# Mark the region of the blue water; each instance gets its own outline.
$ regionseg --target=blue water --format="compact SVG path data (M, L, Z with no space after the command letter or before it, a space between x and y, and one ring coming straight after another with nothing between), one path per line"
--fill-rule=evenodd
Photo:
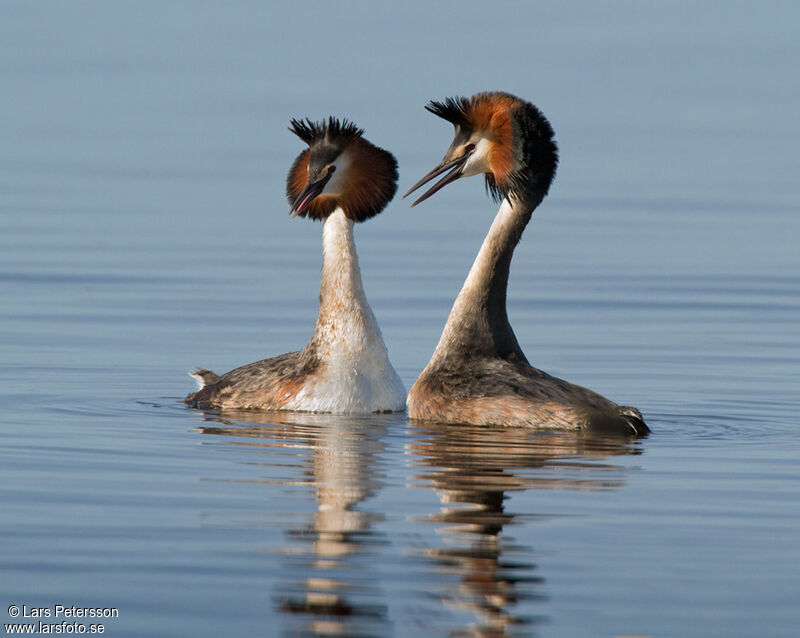
M0 618L11 623L8 607L115 607L120 615L102 621L111 636L322 635L387 636L795 636L800 622L800 400L800 168L799 10L791 3L613 3L435 3L309 5L8 2L0 8L0 516ZM283 179L301 144L286 128L291 117L347 116L399 159L401 192L437 163L450 143L451 129L421 108L429 99L501 89L534 101L552 121L561 151L560 173L515 254L509 290L509 315L524 351L536 366L641 409L654 433L636 442L568 434L410 424L405 414L357 418L297 414L207 413L182 406L194 365L223 370L301 347L313 331L319 289L320 224L289 218ZM412 211L400 198L355 232L365 285L396 368L409 388L431 354L452 303L495 211L478 179L452 185Z

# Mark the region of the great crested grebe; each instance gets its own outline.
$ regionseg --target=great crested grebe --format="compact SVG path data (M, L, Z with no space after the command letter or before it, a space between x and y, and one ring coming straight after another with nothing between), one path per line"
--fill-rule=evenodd
M347 120L341 121L331 117L326 121L292 120L290 130L309 146L294 161L287 177L287 195L291 208L289 214L323 221L323 258L319 312L314 332L308 344L301 350L246 365L219 376L208 370L199 369L191 373L200 386L198 391L187 396L184 403L194 407L241 408L340 413L364 413L401 411L405 409L406 390L392 366L377 322L365 296L353 236L353 225L379 214L395 194L397 186L397 163L393 155L363 138L363 131Z
M446 171L446 175L414 202L413 207L458 178L484 174L488 193L503 201L451 311L432 358L411 389L408 402L409 417L432 422L568 429L599 429L638 435L649 431L636 407L620 406L590 390L548 375L528 364L509 323L506 308L506 293L512 254L535 209L547 193L556 171L558 156L553 130L544 115L532 104L505 92L486 92L467 98L459 97L430 102L425 109L455 125L455 137L442 162L410 189L407 195Z

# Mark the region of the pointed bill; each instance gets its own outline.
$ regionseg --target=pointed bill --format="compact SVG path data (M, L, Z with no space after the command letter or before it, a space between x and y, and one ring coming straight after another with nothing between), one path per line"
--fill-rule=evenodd
M465 164L473 152L471 148L462 155L457 158L444 161L421 179L403 196L404 198L416 190L436 177L449 170L447 174L416 200L411 205L412 208L433 195L445 186L461 177Z
M289 214L291 218L295 218L296 216L305 212L315 198L321 194L330 178L332 173L328 173L325 177L313 183L309 183L297 197L294 201L290 209Z

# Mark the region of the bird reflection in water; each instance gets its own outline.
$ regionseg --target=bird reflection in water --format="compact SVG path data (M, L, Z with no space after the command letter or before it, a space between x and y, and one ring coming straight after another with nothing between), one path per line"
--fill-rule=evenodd
M448 634L492 637L522 634L547 619L544 614L527 614L537 608L536 601L546 599L545 581L531 560L534 549L516 544L503 530L511 524L536 515L509 512L504 505L509 492L528 490L604 490L620 488L624 483L626 468L614 465L609 459L614 456L640 453L639 444L625 437L569 432L534 432L525 428L490 428L477 426L424 424L415 424L411 432L414 441L407 447L417 471L414 478L425 486L435 489L443 506L440 511L427 517L426 521L442 525L438 531L443 539L443 546L431 547L422 552L423 558L433 562L435 572L458 580L454 585L449 579L432 594L453 613L466 613L466 625Z
M308 450L309 460L302 483L316 491L317 510L307 525L288 531L290 544L278 550L286 556L287 564L281 571L286 574L301 575L302 580L280 583L276 600L280 611L303 619L302 626L293 628L289 633L320 635L385 635L388 630L388 613L377 582L367 576L375 548L386 541L371 529L373 523L384 518L381 514L360 509L362 502L374 495L384 484L380 458L385 449L382 437L388 427L406 423L404 414L378 414L366 416L317 415L308 413L263 413L227 410L220 416L207 415L215 424L202 426L203 433L258 439L248 444L290 449L294 457L301 450ZM298 486L298 473L294 471L277 484Z

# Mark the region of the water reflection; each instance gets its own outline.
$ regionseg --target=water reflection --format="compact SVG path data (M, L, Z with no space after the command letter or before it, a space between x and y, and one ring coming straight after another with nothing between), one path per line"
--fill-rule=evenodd
M394 568L402 560L401 576L426 603L401 601L399 614L410 613L427 635L522 636L546 620L547 584L536 563L536 548L526 544L532 536L528 525L549 514L522 498L524 512L508 509L509 497L539 490L613 490L625 485L629 465L613 461L617 457L641 453L641 441L587 434L416 424L409 426L404 415L359 417L301 414L267 414L227 411L223 414L206 414L203 434L229 437L232 446L264 449L265 461L255 463L271 475L264 483L281 488L268 494L263 511L286 531L277 553L278 568L267 559L263 569L276 571L274 600L290 635L392 635L395 623L409 623L407 618L392 617L387 591L394 585L385 581L387 559ZM389 486L385 469L399 465L385 447L400 431L405 436L412 486L435 490L442 508L412 521L419 530L411 548L400 532L391 538L376 525L387 514L408 515L388 509L398 506L379 493ZM302 513L303 524L294 523L297 508L283 505L298 485L314 493L315 508ZM430 540L430 523L435 524L438 541ZM517 525L526 542L515 540L513 531Z
M290 449L294 459L304 450L311 458L299 481L296 470L272 483L294 487L300 482L315 490L317 510L305 526L288 530L289 545L278 550L285 558L281 573L292 575L292 580L277 584L276 606L283 612L301 619L288 633L319 635L385 635L389 634L387 609L377 581L369 576L377 552L385 541L371 529L373 523L384 518L381 514L361 507L362 503L377 492L384 484L381 459L385 446L381 438L389 427L404 423L404 415L372 415L368 417L352 417L295 413L279 414L227 411L221 416L207 415L213 423L200 428L204 433L259 439L255 444Z
M423 555L447 584L434 593L443 605L455 613L468 612L461 628L448 632L452 635L490 636L520 635L546 619L544 614L528 613L537 609L536 602L546 597L544 581L532 559L535 554L533 548L517 544L503 531L508 526L537 516L529 512L524 514L507 511L505 504L509 492L536 489L607 490L623 486L625 469L612 463L609 458L618 455L639 453L639 444L623 438L573 433L539 433L521 429L472 428L463 426L415 425L412 434L415 441L407 447L418 469L414 479L436 490L443 507L439 512L429 515L426 520L442 526L439 531L444 545L425 549Z

